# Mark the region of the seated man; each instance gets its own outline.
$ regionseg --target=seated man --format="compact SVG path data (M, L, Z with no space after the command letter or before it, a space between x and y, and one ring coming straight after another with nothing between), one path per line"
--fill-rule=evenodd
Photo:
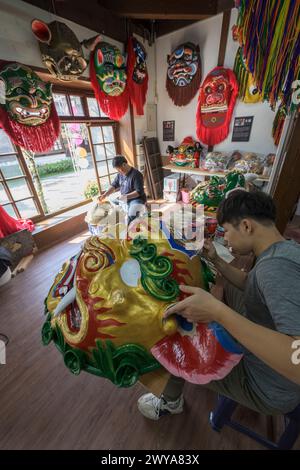
M240 363L222 380L210 382L206 387L259 412L272 415L286 413L294 409L300 402L300 245L293 241L286 241L278 231L275 225L275 209L272 199L263 192L250 193L236 189L220 205L217 216L219 224L225 229L225 238L234 251L241 254L253 253L257 261L250 272L246 273L228 264L219 258L211 241L205 241L204 252L232 288L227 290L227 306L215 298L209 293L199 288L183 286L181 290L191 295L168 309L166 316L177 313L193 322L218 322L244 347L244 356ZM155 420L168 413L176 414L183 410L183 379L171 376L160 399L149 393L141 397L138 402L138 407L141 413L148 418Z
M118 171L118 174L107 191L98 198L99 202L101 202L108 196L119 189L121 193L119 200L121 202L127 203L128 223L135 219L144 209L144 205L146 201L146 196L144 190L144 186L143 175L136 169L128 165L126 158L122 155L114 157L112 163L113 167Z

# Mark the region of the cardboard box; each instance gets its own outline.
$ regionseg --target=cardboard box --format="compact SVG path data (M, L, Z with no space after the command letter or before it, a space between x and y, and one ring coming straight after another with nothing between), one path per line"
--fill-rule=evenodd
M179 192L180 189L182 184L182 181L180 177L180 174L173 174L164 178L164 190L168 192Z
M165 201L172 202L176 202L180 200L180 191L165 191L164 189L163 194L163 198Z

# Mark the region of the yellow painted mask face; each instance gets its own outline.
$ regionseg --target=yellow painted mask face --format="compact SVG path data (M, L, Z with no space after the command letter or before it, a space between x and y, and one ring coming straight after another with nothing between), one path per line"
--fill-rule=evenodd
M163 230L159 230L159 237L152 238L151 232L144 228L133 235L133 239L109 238L112 234L108 232L101 237L93 236L86 241L80 254L74 257L62 267L53 284L46 299L46 309L48 313L48 319L43 338L44 344L48 343L48 333L63 350L67 366L71 363L74 373L74 360L78 368L83 357L85 363L95 356L101 347L101 354L111 347L117 357L119 351L134 345L138 348L134 362L139 354L149 354L150 370L159 366L149 351L154 345L167 336L172 335L177 331L178 325L174 317L163 320L163 314L167 307L181 298L179 284L195 286L203 286L200 258L188 252L183 246L168 238Z

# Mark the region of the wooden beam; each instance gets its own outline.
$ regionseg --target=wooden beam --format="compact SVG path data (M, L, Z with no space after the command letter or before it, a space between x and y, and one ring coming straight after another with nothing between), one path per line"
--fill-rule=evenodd
M180 0L174 0L170 1L162 0L108 0L98 0L98 3L103 7L110 10L115 14L122 17L131 18L156 19L183 20L190 20L203 19L203 16L210 16L218 13L218 8L222 8L222 5L218 6L218 0L188 0L184 1Z
M210 17L209 15L204 15L202 16L204 17L193 20L159 20L155 21L155 27L156 37L160 37L176 30L184 28L198 21L206 19Z
M121 42L125 42L127 38L126 29L126 20L114 14L107 9L102 7L97 0L91 0L85 1L79 0L65 1L39 0L24 0L28 3L36 6L45 10L49 13L52 13L67 19L92 30L110 37Z
M230 10L235 7L235 3L234 0L218 0L217 3L217 13L219 13Z
M227 10L229 11L224 11L223 16L221 32L219 47L218 61L217 65L219 66L223 66L225 57L229 29L231 13L231 10ZM214 146L210 145L209 147L208 145L208 151L212 153Z
M229 10L223 13L222 27L221 32L218 60L218 66L223 66L224 64L226 49L228 38L229 27L230 23L231 11Z
M279 231L283 234L288 222L293 214L294 209L299 199L300 193L300 137L299 139L300 131L300 117L298 116L292 131L287 150L281 169L277 184L272 195L277 209L277 217L276 224Z
M119 128L120 146L121 154L125 156L127 160L130 165L135 167L137 166L136 147L135 135L133 107L130 103L127 113L120 119L119 124Z

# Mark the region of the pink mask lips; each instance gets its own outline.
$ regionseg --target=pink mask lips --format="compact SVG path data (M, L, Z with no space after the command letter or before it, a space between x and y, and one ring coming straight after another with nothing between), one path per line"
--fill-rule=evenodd
M218 324L191 323L179 315L175 315L179 325L179 329L173 336L164 338L157 343L152 347L151 352L156 359L172 374L182 378L189 382L197 384L206 384L214 380L219 380L225 377L240 361L243 355L241 349L226 331Z

